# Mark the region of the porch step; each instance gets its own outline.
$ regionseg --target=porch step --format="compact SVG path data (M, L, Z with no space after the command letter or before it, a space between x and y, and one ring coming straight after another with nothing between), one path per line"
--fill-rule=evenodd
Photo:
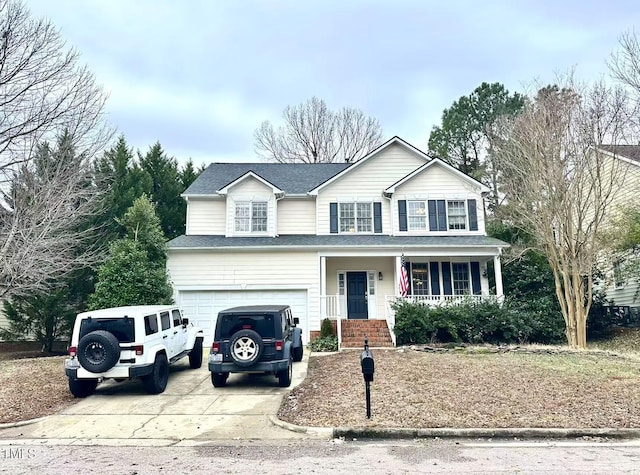
M385 320L342 320L341 325L342 337L341 348L364 348L364 339L367 338L370 347L392 347L394 346Z

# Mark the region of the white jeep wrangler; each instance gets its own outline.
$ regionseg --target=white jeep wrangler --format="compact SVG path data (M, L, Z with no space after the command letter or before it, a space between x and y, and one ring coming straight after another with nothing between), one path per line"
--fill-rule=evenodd
M204 338L202 329L195 327L184 318L178 306L155 306L135 306L111 308L80 313L76 317L69 350L70 357L65 360L65 371L69 381L70 392L76 397L85 397L91 395L95 390L99 381L109 378L119 380L140 377L148 393L153 394L163 393L167 385L170 364L188 355L191 369L201 368L203 354L202 343Z

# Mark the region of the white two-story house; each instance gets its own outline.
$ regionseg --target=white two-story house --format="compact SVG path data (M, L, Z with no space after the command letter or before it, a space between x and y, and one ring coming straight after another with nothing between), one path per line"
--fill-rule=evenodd
M356 163L343 164L212 163L182 195L187 202L186 234L169 242L168 268L175 290L175 298L192 322L205 329L205 342L210 343L217 313L227 307L250 304L289 304L300 321L306 343L319 332L322 318L329 317L335 320L342 339L347 323L357 320L360 328L368 321L392 329L394 321L390 301L398 297L402 261L409 275L408 297L434 305L462 297L481 298L490 294L486 263L494 262L497 297L502 297L500 254L506 243L485 235L483 194L488 191L485 186L442 161L434 159L398 137L394 137Z

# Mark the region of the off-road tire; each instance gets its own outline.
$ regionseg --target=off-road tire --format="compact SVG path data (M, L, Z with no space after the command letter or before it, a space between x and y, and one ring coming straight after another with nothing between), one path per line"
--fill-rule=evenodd
M163 393L168 383L169 369L168 359L164 353L160 353L156 355L152 373L141 378L146 391L150 394L158 394Z
M298 362L302 360L303 358L303 354L304 350L302 345L298 346L300 347L293 348L293 360L294 362Z
M77 398L84 398L89 396L93 394L96 388L98 383L98 379L77 379L69 378L69 389L72 395Z
M196 338L194 345L192 349L189 354L189 363L191 369L197 369L202 366L203 354L203 338Z
M233 334L230 340L230 356L237 365L243 367L250 367L259 361L263 351L264 347L262 339L258 333L252 330L244 329Z
M87 334L80 339L77 348L77 357L83 368L92 373L100 373L105 372L112 368L118 361L120 357L120 352L119 341L115 335L105 330L96 330Z
M284 370L278 371L277 375L278 379L278 383L279 387L290 387L292 379L292 374L293 362L290 356L287 368Z
M214 387L224 387L226 384L229 374L230 373L213 373L212 371L211 376L211 380Z

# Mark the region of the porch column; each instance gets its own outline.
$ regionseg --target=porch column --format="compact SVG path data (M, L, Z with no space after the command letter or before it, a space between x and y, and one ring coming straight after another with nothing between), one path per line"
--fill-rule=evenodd
M401 256L396 256L395 259L395 277L394 294L395 296L399 296L399 290L401 271L401 264L402 260Z
M325 297L326 293L326 257L321 255L320 260L320 295Z
M503 287L501 267L501 262L500 255L496 255L494 258L494 267L496 287L496 297L500 300L502 300L504 296L503 293Z

